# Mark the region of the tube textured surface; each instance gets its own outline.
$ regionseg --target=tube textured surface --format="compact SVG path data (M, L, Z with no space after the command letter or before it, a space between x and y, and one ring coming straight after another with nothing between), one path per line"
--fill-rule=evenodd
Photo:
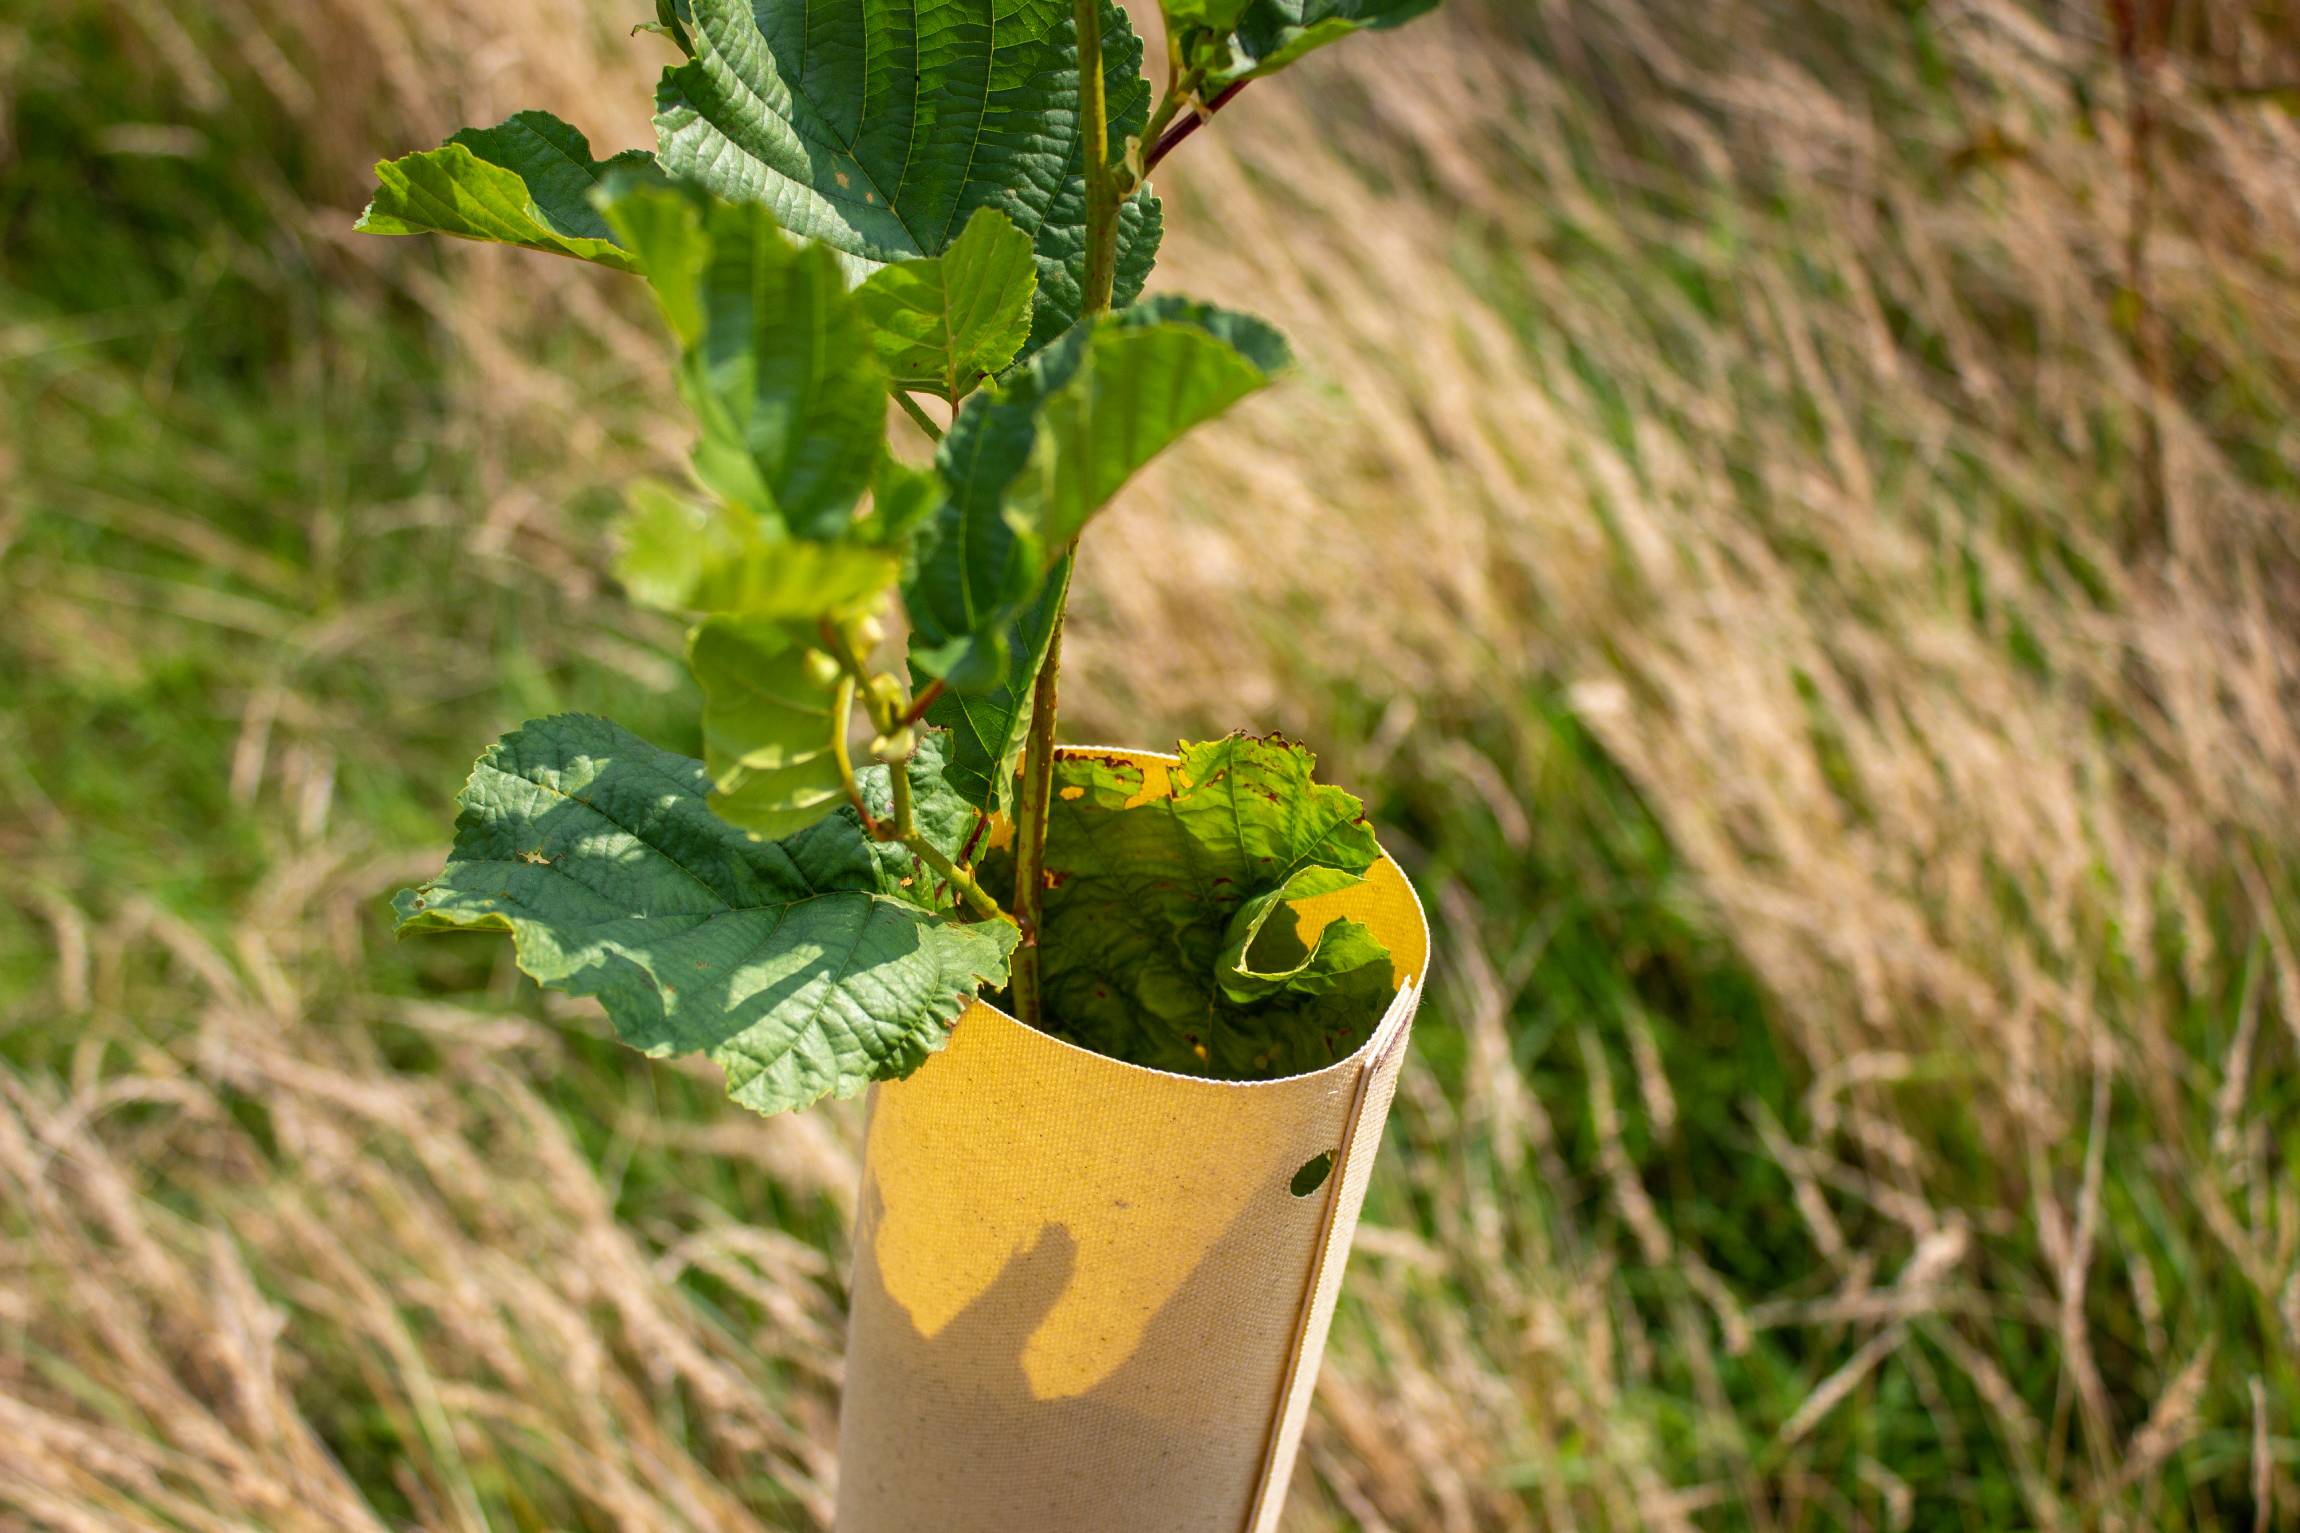
M871 1100L840 1435L838 1533L1267 1533L1276 1527L1339 1285L1428 964L1428 931L1413 890L1385 857L1361 886L1301 906L1310 921L1350 915L1390 946L1400 990L1364 1048L1316 1073L1263 1083L1214 1082L1151 1070L1094 1055L978 1003L959 1020L949 1046L907 1080L875 1087ZM1331 1153L1333 1172L1304 1196L1291 1189L1303 1166Z

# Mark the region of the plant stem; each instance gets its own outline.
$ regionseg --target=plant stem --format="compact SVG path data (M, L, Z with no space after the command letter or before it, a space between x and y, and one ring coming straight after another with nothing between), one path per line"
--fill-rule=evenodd
M1014 916L1023 933L1010 969L1016 1016L1033 1027L1041 1025L1038 936L1043 900L1043 864L1052 786L1060 648L1068 591L1058 603L1045 658L1035 681L1023 765L1023 787L1017 810ZM1082 317L1087 322L1110 309L1114 292L1120 191L1109 161L1108 111L1102 60L1099 0L1076 0L1080 109L1083 128L1083 173L1087 189L1088 243Z
M1059 612L1034 687L1018 812L1014 912L1023 937L1011 963L1012 993L1018 1017L1033 1027L1040 1025L1040 959L1038 935L1042 912L1044 858L1051 801L1059 667L1063 617Z
M908 759L888 764L892 806L891 822L880 822L872 816L852 766L847 733L858 686L862 691L874 727L883 735L916 722L943 688L938 680L905 707L883 706L863 661L838 625L826 619L820 626L822 640L843 671L834 703L833 753L841 780L866 834L876 841L899 843L935 872L971 909L984 918L1015 920L985 891L971 873L941 852L915 825L913 790Z
M914 834L903 843L932 869L978 914L986 918L1014 921L980 885L971 873L945 856L923 836Z
M852 766L848 737L857 681L851 673L841 677L834 704L832 745L834 757L842 785L860 820L865 833L873 839L884 839L880 828L869 809Z
M1087 194L1088 247L1083 292L1083 313L1087 318L1110 309L1114 289L1118 211L1117 186L1110 167L1107 100L1102 55L1100 0L1076 0L1080 108L1083 133L1083 170Z
M940 443L945 433L907 391L897 390L894 395L896 402L919 429L932 441Z
M945 691L946 683L944 679L937 678L917 694L902 714L899 723L910 724L918 722Z

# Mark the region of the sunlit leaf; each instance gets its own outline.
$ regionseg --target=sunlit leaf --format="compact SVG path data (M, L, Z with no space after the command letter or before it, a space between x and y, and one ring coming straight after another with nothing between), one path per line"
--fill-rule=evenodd
M396 899L402 933L465 930L510 932L521 969L553 989L599 998L622 1040L654 1056L702 1053L722 1066L731 1098L760 1112L780 1112L911 1072L946 1041L950 1025L980 985L1003 985L1016 933L1009 922L960 923L927 881L910 878L907 860L866 839L852 810L841 810L784 842L755 842L710 811L703 764L662 751L601 719L566 715L526 725L486 751L461 796L454 849L441 877ZM972 815L944 800L920 815L920 825L952 851ZM884 768L866 772L865 792L883 812L888 790Z
M689 637L689 664L704 695L702 726L712 806L722 818L759 838L776 839L800 831L847 801L833 743L842 722L834 708L839 674L837 663L794 625L720 615L705 619Z
M904 262L877 270L857 291L864 311L873 326L876 350L895 387L929 391L955 403L983 378L1001 371L1014 359L1029 335L1037 278L1030 239L998 209L984 206L972 215L963 233L941 255Z
M949 0L931 7L893 0L693 0L689 22L694 58L666 72L657 95L658 154L665 168L728 198L764 202L789 231L846 254L859 268L943 254L979 207L997 207L1032 239L1039 276L1031 349L1068 330L1081 313L1087 232L1073 6L1069 0ZM1140 74L1141 46L1121 8L1103 5L1103 48L1113 159L1147 120L1150 90ZM1137 295L1154 259L1160 231L1159 203L1144 190L1123 207L1117 278L1120 303Z
M1238 14L1227 61L1210 76L1210 83L1217 87L1272 74L1320 48L1362 30L1390 29L1434 10L1439 0L1251 0Z
M694 460L697 476L714 494L801 537L830 539L851 531L854 510L884 451L886 381L872 350L869 328L830 250L791 241L764 207L700 198L685 188L616 181L600 199L605 217L637 257L683 347L681 387L703 427Z
M817 542L764 538L754 517L730 505L702 505L659 483L642 480L629 491L629 510L616 527L622 548L615 574L636 602L668 611L728 613L758 619L791 620L838 616L869 606L894 583L899 568L894 553L861 541Z
M376 165L377 191L355 227L362 232L391 235L433 232L573 256L629 272L638 268L590 202L592 192L609 174L660 180L653 157L644 150L625 151L604 162L593 161L585 135L546 112L526 110L491 128L461 130L440 147Z

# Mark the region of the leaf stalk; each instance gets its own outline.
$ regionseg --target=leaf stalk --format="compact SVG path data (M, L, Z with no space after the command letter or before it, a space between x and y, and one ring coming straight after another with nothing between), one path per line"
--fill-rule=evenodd
M1241 80L1224 89L1209 102L1194 105L1194 109L1189 116L1152 141L1152 146L1145 155L1144 168L1145 175L1202 127L1225 105L1249 84L1251 80Z
M940 443L945 433L906 390L896 390L894 398L906 415L932 442Z
M1011 993L1018 1018L1035 1027L1040 1025L1040 955L1038 941L1044 890L1044 857L1051 803L1060 655L1064 617L1058 613L1034 687L1017 816L1014 909L1023 936L1010 965Z
M819 625L824 643L843 671L834 705L833 750L841 781L867 835L876 841L901 844L948 886L970 909L985 919L1016 921L980 884L969 869L943 854L915 825L910 763L907 759L889 764L892 820L879 822L871 813L854 771L847 737L858 689L873 726L882 736L916 723L944 688L941 680L934 683L905 706L877 686L851 639L838 624L826 619Z
M834 702L832 748L841 783L860 820L864 832L875 840L884 839L881 829L870 811L854 771L848 739L857 682L849 672L841 677Z

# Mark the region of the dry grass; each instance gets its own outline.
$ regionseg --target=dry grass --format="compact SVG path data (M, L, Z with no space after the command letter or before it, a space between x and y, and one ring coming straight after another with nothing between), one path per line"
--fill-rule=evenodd
M1066 689L1083 735L1263 724L1324 741L1334 775L1370 786L1443 917L1448 962L1336 1333L1290 1529L2270 1528L2300 1505L2300 550L2300 121L2270 85L2300 69L2289 20L2273 8L2184 11L2165 48L2120 69L2109 13L1978 0L1914 15L1641 3L1470 7L1249 94L1173 166L1167 282L1274 317L1306 354L1305 376L1158 472L1090 546ZM456 757L514 714L598 698L677 719L667 634L621 610L596 574L601 487L674 452L652 333L612 286L528 258L344 238L367 154L544 102L612 144L639 142L653 54L574 0L236 2L223 25L146 0L109 25L162 103L234 103L308 128L253 192L318 278L272 363L281 385L342 403L397 400L423 450L402 465L337 416L285 438L300 475L285 494L235 438L143 477L99 424L139 411L188 441L227 428L175 396L165 361L77 368L105 317L11 310L0 349L33 423L80 422L84 443L18 437L34 494L0 513L1 680L46 699L0 733L1 937L0 1137L0 1527L809 1527L826 1515L852 1119L738 1120L695 1078L626 1063L473 952L391 952L376 897L424 868ZM41 723L80 728L74 763L189 740L162 821L64 777ZM333 294L441 344L414 406ZM2152 104L2145 263L2132 262L2132 81ZM347 439L373 477L328 471Z

